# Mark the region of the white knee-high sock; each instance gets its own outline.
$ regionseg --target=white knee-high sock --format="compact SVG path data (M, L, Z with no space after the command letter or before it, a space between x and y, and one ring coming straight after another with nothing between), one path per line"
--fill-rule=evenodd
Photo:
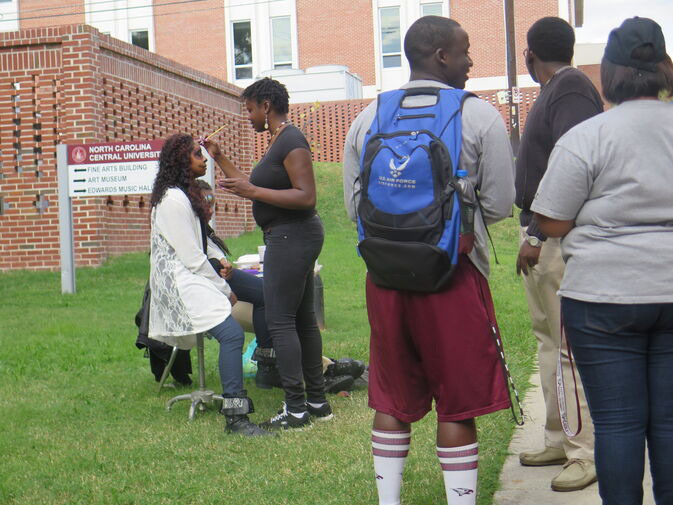
M411 436L410 431L394 431L372 430L372 449L376 482L379 499L379 505L400 505L400 494L403 471L410 444Z
M443 474L448 505L475 505L477 488L478 442L464 446L447 448L437 447L437 454L439 459Z

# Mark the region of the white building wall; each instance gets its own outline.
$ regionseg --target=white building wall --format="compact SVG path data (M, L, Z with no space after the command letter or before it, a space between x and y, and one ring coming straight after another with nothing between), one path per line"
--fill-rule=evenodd
M126 42L131 43L131 32L135 30L144 30L148 31L149 51L155 51L155 41L152 3L145 0L112 0L108 2L85 2L86 13L85 18L87 23L101 31Z
M18 11L19 6L18 4L19 0L12 0L8 2L0 2L0 31L15 31L19 30Z

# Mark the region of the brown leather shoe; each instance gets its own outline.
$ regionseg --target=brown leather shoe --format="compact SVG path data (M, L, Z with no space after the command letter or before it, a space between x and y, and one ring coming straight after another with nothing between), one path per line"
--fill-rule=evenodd
M593 483L597 481L596 471L594 462L589 460L575 459L570 459L565 464L562 471L551 481L551 486L552 490L562 492L575 491L583 489Z
M566 463L567 458L563 449L551 447L546 447L543 449L538 451L522 452L519 456L520 464L524 466L541 466L560 465Z

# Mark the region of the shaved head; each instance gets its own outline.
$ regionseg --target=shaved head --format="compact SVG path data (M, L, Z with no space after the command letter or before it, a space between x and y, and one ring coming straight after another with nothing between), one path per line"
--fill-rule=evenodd
M421 62L434 53L438 48L447 49L452 45L455 29L460 28L460 24L453 20L448 18L437 16L424 16L415 21L410 27L405 35L404 44L404 51L407 58L412 69L416 68L421 65Z

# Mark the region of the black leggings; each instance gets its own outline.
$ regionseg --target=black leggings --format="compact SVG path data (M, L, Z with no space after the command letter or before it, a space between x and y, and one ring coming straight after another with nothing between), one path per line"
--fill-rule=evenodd
M322 372L322 342L314 311L314 264L322 248L324 237L321 219L316 215L306 220L274 225L264 231L264 239L266 246L264 261L264 294L267 325L277 357L277 364L285 394L285 400L289 411L302 412L306 410L306 401L318 403L325 402L324 379Z

